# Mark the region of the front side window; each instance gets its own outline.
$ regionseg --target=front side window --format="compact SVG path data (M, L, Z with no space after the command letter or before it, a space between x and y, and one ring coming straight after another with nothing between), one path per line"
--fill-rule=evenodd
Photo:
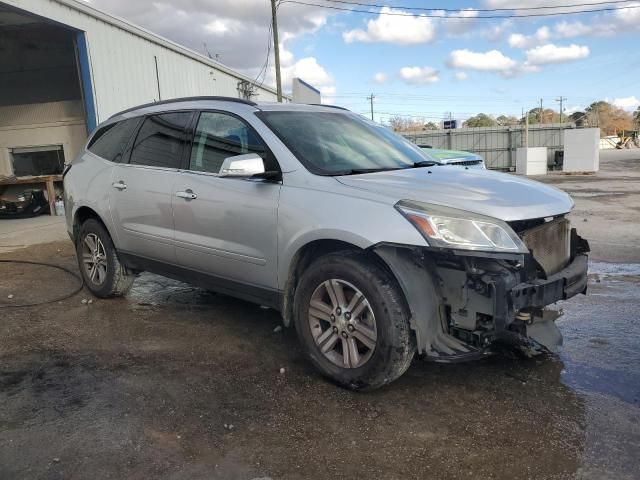
M140 121L140 118L132 118L115 123L104 127L95 134L88 146L89 151L102 158L113 162L117 162L121 161L124 150L132 135Z
M352 173L410 168L425 162L434 162L431 158L407 140L383 127L377 125L351 113L335 112L264 111L257 114L267 125L311 172L320 175L342 175Z
M188 140L187 126L191 118L192 112L175 112L148 116L142 125L135 140L130 159L131 164L143 165L166 168L179 168L183 152Z
M217 112L202 112L196 128L190 159L190 170L214 173L219 172L223 162L226 158L244 154L255 153L265 158L266 152L264 145L251 128L241 120L231 115Z

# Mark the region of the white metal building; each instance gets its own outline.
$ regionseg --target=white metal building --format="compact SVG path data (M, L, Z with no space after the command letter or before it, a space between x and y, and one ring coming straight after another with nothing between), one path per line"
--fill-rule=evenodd
M52 163L70 161L80 149L88 134L99 123L118 111L140 104L184 96L211 95L246 97L246 89L252 79L208 58L121 19L96 9L86 2L73 0L1 0L0 5L0 175L26 175L38 164L46 174ZM276 101L276 91L267 87L255 87L253 100Z

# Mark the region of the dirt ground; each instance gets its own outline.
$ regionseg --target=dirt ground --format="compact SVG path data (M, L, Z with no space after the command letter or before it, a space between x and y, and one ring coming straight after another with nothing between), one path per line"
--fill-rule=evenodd
M293 331L273 332L280 322L277 312L144 273L124 299L98 300L85 291L63 301L33 308L0 308L0 479L172 479L479 478L488 479L553 478L637 478L640 467L640 237L640 160L616 154L602 157L602 173L590 177L553 175L544 180L575 194L574 224L593 242L589 294L563 303L565 314L558 322L566 341L561 355L525 360L498 356L472 364L444 365L416 361L400 380L378 391L364 394L342 390L322 379L303 358ZM76 279L61 271L27 265L0 263L0 305L54 297L72 288ZM0 258L46 261L78 270L70 241L35 245L0 254Z

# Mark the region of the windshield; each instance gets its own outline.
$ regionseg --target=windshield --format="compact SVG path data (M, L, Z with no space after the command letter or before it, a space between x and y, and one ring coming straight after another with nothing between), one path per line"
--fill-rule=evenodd
M360 117L346 112L306 112L284 111L264 111L257 114L312 173L323 175L340 175L417 167L435 163L433 159L409 141L383 127L379 126Z

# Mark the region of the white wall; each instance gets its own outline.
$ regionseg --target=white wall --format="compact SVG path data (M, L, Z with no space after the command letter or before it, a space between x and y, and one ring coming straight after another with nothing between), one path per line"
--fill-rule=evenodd
M293 102L297 103L306 104L321 104L321 93L313 87L298 78L293 78L292 83L292 92Z
M71 0L3 0L15 7L53 20L85 32L87 40L92 73L97 122L103 121L116 112L137 105L158 100L158 91L154 55L158 60L161 99L166 99L184 96L205 95L220 95L238 97L237 83L246 78L215 62L121 20L93 9L88 3ZM255 100L276 101L276 93L261 87Z
M564 149L563 172L597 172L599 169L600 128L586 128L584 129L566 130L564 133Z

